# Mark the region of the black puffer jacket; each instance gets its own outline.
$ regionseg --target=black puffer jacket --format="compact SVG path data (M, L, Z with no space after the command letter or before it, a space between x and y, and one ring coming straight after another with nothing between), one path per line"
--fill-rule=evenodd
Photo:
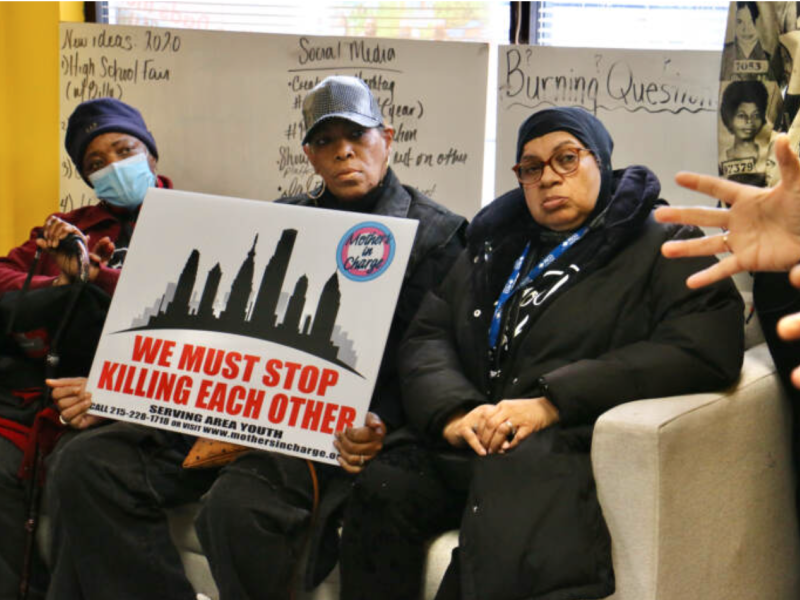
M662 242L702 235L697 228L658 224L649 216L661 190L657 178L642 166L615 172L613 197L606 211L586 237L547 269L567 272L574 263L581 271L550 297L503 362L503 376L491 383L487 334L494 304L515 260L529 239L535 247L542 232L531 220L521 192L517 189L496 200L477 215L468 231L468 247L457 261L440 290L426 298L401 348L400 365L406 409L411 423L432 440L440 440L444 423L453 412L505 399L547 396L559 409L563 426L592 424L599 415L618 404L632 400L719 389L731 384L739 374L743 356L743 302L729 280L700 290L689 290L685 284L687 276L712 263L706 258L667 260L659 253Z

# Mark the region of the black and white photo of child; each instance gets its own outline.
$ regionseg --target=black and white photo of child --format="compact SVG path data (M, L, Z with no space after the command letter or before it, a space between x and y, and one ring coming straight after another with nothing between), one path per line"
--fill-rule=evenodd
M721 174L727 178L754 184L763 185L765 177L766 148L768 144L772 127L765 127L768 123L766 117L768 98L767 89L761 81L733 81L724 90L721 101L720 112L722 124L733 139L721 158ZM720 130L720 147L726 147L723 143L724 131Z
M735 16L734 39L726 42L723 49L721 74L722 80L733 80L740 79L744 80L765 78L768 74L772 48L766 50L760 38L757 25L760 18L758 2L735 2Z

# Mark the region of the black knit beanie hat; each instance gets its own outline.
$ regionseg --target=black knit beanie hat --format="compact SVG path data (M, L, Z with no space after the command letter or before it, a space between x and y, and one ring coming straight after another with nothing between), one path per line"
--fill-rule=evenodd
M134 136L144 143L154 157L158 159L158 153L155 141L138 110L122 101L112 98L102 98L86 101L78 105L69 118L65 141L66 150L84 180L91 187L90 181L83 175L82 169L83 157L90 142L96 137L104 133L113 132L125 133Z

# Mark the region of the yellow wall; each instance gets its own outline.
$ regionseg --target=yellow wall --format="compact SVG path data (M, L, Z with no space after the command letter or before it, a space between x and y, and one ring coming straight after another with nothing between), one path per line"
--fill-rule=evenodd
M84 2L72 1L66 1L62 2L59 2L60 8L60 21L76 22L80 22L84 21Z
M58 209L59 162L59 133L58 86L59 64L58 31L59 20L83 20L83 2L0 2L0 255L6 254L9 249L25 240L31 227L42 223L47 215Z
M13 225L13 208L11 204L12 190L11 186L9 165L11 149L10 144L10 137L7 131L9 122L8 109L8 90L6 72L6 67L8 60L8 47L6 30L8 29L5 4L0 4L0 255L7 248L12 237Z

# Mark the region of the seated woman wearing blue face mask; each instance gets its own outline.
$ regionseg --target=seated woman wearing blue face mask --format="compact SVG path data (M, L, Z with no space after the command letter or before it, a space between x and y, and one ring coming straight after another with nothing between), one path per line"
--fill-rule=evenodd
M66 149L82 178L92 187L100 200L99 204L49 216L42 227L34 228L28 241L0 259L0 293L21 289L37 248L45 250L30 284L31 289L68 283L77 275L77 264L60 249L60 244L70 233L83 237L94 257L88 278L106 292L113 293L141 204L149 187L172 187L170 179L156 174L158 153L155 141L138 110L114 98L102 98L81 103L70 116L65 142Z
M67 284L78 275L77 262L62 242L71 234L81 237L94 256L89 276L91 282L108 294L113 294L125 254L143 198L150 187L172 187L170 180L156 174L157 150L155 142L138 110L115 99L104 98L81 103L70 117L65 141L67 150L79 173L100 199L99 204L49 216L42 227L34 227L28 240L0 259L0 296L21 289L32 266L33 274L28 286L33 290ZM25 531L22 525L28 517L25 484L18 476L24 452L29 451L37 437L41 448L57 426L58 413L49 408L39 411L42 390L29 385L45 385L35 361L19 358L4 347L0 352L0 533L0 598L16 597L22 569ZM43 598L45 582L44 569L34 555L29 591L29 598ZM38 249L44 250L35 266L33 260ZM38 304L27 302L26 308L32 312ZM45 420L53 424L52 428L39 427ZM36 294L49 294L51 290L42 290Z

